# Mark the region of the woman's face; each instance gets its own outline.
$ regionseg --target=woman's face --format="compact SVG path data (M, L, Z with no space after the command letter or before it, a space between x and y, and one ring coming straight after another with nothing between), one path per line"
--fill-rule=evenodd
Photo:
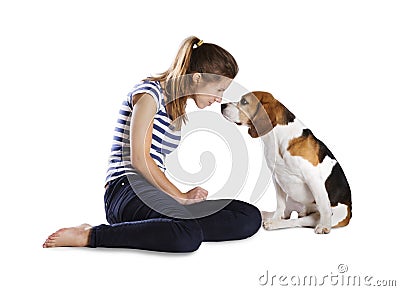
M205 82L201 76L194 80L196 85L194 89L195 93L192 96L192 98L195 102L198 108L202 109L213 104L215 102L221 103L222 99L222 96L227 87L231 84L232 80L228 78L222 78L218 81L210 82Z

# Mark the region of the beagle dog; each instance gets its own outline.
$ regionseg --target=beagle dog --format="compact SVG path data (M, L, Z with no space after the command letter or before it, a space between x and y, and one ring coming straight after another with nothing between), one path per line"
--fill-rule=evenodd
M269 93L259 91L249 93L242 96L239 102L226 103L221 105L221 112L226 119L239 125L247 125L249 135L253 138L259 137L264 141L265 156L266 162L272 173L272 177L276 192L277 207L274 213L263 212L263 227L267 230L296 227L313 227L316 234L328 234L332 227L339 227L348 225L352 215L351 191L343 170L331 152L322 141L318 140L308 128L292 113ZM299 216L295 219L289 219L294 210Z

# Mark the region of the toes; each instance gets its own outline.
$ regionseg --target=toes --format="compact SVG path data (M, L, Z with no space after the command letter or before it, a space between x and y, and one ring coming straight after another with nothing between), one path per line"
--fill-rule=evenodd
M56 245L56 241L59 236L58 234L54 233L48 237L45 241L42 246L43 246L43 248L55 247Z
M268 219L264 221L263 224L263 228L266 230L272 230L273 228L273 221L272 219Z
M43 245L42 244L43 248L48 248L55 247L55 242L51 240L46 240L46 241Z
M54 240L58 238L59 238L59 234L53 234L49 236L48 239Z
M323 230L322 230L324 234L328 234L330 232L330 228L323 228Z
M331 228L326 226L325 227L321 225L317 225L315 228L315 233L318 234L326 234L330 233Z

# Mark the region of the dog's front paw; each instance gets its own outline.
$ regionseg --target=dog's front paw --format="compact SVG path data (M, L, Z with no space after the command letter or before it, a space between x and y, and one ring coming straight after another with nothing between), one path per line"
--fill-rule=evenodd
M274 219L268 218L263 221L263 228L266 230L272 230L276 229L276 221Z
M330 232L331 228L330 226L327 226L319 224L315 227L315 233L318 234L328 234Z

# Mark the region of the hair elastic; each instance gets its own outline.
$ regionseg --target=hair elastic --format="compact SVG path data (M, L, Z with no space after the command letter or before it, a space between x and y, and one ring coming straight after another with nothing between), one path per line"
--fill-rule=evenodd
M196 43L197 47L199 47L203 44L203 40L200 40Z

